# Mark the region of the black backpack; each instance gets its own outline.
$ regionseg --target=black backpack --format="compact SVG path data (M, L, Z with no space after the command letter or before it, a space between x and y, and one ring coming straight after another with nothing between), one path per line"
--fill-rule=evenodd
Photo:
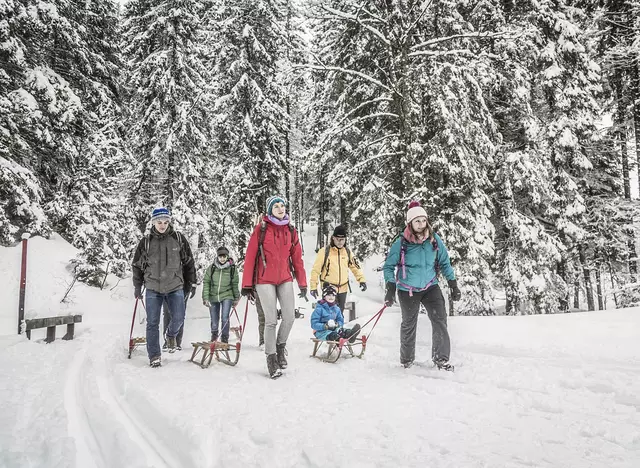
M182 256L184 256L183 245L183 236L179 232L175 231L171 235L177 240L179 245L180 251L180 256L182 265L186 265L186 259ZM145 269L148 264L148 257L151 235L152 234L147 234L144 238L145 243L144 246L144 254L145 256L143 264L145 265Z
M325 272L325 267L327 268L327 272L328 274L328 269L330 265L329 254L332 246L330 245L329 245L325 247L325 252L324 259L320 272L321 274L324 270ZM355 261L355 265L359 268L360 267L358 263L352 256L350 249L345 245L344 249L345 248L347 252L348 258L348 266L350 266Z
M229 268L230 268L230 286L233 291L233 282L234 274L237 274L236 268L236 264L231 259L230 261L232 262ZM211 269L211 273L213 276L213 272L215 267L215 263L212 263L210 267Z

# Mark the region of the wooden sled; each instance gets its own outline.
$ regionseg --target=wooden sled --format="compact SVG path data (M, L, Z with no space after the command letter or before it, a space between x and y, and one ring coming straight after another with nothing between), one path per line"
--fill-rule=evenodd
M362 337L357 339L351 344L348 339L341 339L338 341L328 341L315 338L311 338L311 340L314 344L314 348L311 357L317 358L325 362L333 363L337 362L341 355L343 348L346 348L349 354L349 357L353 357L362 358L366 349L367 337L363 334ZM317 354L323 344L326 344L328 348L325 356L323 357ZM358 354L353 350L359 346L361 347L360 351Z
M144 337L135 337L130 339L129 343L129 347L128 358L131 359L132 353L135 349L146 344L146 338Z
M238 363L241 347L241 343L237 342L234 344L225 343L218 341L206 341L202 342L192 342L193 352L189 361L200 366L203 369L209 367L215 355L216 360L230 366L234 366ZM234 358L231 357L234 352L235 354Z

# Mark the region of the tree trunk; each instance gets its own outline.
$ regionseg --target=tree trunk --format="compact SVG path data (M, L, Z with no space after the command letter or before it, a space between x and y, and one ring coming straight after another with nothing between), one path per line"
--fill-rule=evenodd
M596 283L598 303L598 310L604 310L605 308L602 283L601 267L601 263L597 263L595 271L596 277Z
M567 286L567 294L564 296L559 298L559 302L560 312L564 313L568 312L569 308L569 296L568 285L570 284L567 275L566 260L564 256L558 264L558 274L563 280Z
M616 283L614 279L613 269L611 261L609 259L609 266L610 274L611 286L613 293L615 308L618 308L618 301L617 296L615 292L616 287Z
M628 137L626 124L627 116L626 110L628 101L623 91L623 76L620 70L615 71L612 85L616 91L617 107L615 122L618 128L617 132L617 139L620 145L621 158L623 177L623 194L625 199L631 200L630 179L630 170L627 140ZM634 241L635 237L632 227L628 231L629 240L627 241L628 253L628 264L631 282L635 282L637 273L637 255ZM634 104L634 123L635 125L636 107ZM630 222L631 226L633 225L633 218ZM639 132L636 127L636 136ZM633 85L631 93L633 98Z
M590 269L587 263L586 257L583 246L579 246L579 256L580 262L583 268L583 274L585 286L587 302L589 311L595 311L595 304L593 294L592 286L592 282L590 274Z
M580 307L579 299L580 285L578 277L576 275L576 278L574 282L574 293L573 308L575 309L579 309Z
M320 184L319 188L320 192L320 197L318 219L316 252L324 246L325 217L325 176L323 171L321 171L320 176Z
M291 149L290 140L291 128L290 101L287 96L286 103L286 111L288 119L288 122L286 130L284 134L285 144L285 172L284 170L285 178L285 195L286 199L290 202L290 210L292 205L291 200L290 189Z
M634 130L635 136L636 172L640 177L640 87L640 64L636 61L635 65L631 65L631 73L630 90L632 106ZM629 265L630 277L632 284L637 281L638 268L636 247L635 244L635 234L632 228L630 231L631 239L629 243ZM631 219L631 225L633 226L635 220ZM637 40L640 40L640 35L638 35Z

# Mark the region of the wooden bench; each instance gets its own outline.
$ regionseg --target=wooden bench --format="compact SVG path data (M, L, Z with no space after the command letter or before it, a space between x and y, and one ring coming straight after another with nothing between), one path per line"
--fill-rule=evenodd
M82 322L82 315L69 315L67 316L62 316L43 318L29 319L25 319L27 339L31 339L31 330L36 329L47 328L47 333L45 341L47 343L55 342L56 326L63 325L67 325L67 333L61 338L64 340L72 340L74 336L75 323L79 323Z

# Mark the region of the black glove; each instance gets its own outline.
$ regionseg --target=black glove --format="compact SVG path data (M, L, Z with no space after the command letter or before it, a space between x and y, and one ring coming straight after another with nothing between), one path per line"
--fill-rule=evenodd
M362 292L366 291L367 290L367 286L366 282L361 282L360 284L360 288Z
M298 297L303 298L308 302L307 291L307 287L300 287L300 293L298 296Z
M389 307L393 305L395 301L396 285L396 284L391 282L387 282L386 285L385 302L384 302L387 307Z
M255 301L254 289L251 287L243 287L241 290L241 294L242 296L246 296L250 301Z
M453 301L457 301L461 299L461 292L457 285L457 280L448 280L448 284L451 294L451 296Z
M137 299L141 299L143 298L142 291L141 292L142 288L141 284L140 286L135 285L137 286L134 287L134 297Z
M191 290L189 298L193 298L195 296L196 292L196 290L197 286L195 285L194 284L191 288Z
M317 299L318 293L318 291L316 290L312 290L310 293L311 296L315 299Z

